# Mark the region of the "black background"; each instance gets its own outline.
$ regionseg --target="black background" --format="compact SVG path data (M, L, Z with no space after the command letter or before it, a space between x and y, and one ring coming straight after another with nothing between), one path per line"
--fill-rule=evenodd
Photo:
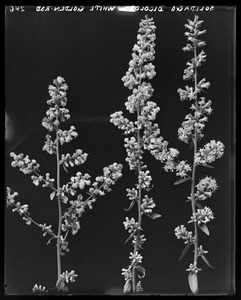
M74 294L109 294L121 292L125 281L120 270L129 264L129 252L133 250L130 244L124 245L127 234L123 225L125 217L136 217L136 207L129 214L122 209L129 205L125 189L134 187L136 179L125 161L126 156L122 132L109 122L110 114L121 109L126 117L130 117L124 104L130 93L121 80L128 68L140 21L147 13L139 11L134 13L96 11L91 13L88 6L81 12L37 12L35 7L25 7L25 13L5 11L5 91L7 119L5 151L5 185L11 187L19 193L18 201L29 204L31 215L37 222L51 224L56 231L57 223L57 203L49 200L49 190L34 186L30 178L11 167L10 151L27 154L39 162L42 175L48 172L54 177L56 173L55 158L42 151L47 131L40 125L48 107L48 86L58 76L64 77L69 87L67 95L71 118L64 128L74 125L79 135L77 139L61 148L62 153L71 153L79 147L89 154L87 162L79 168L75 167L68 173L61 173L62 184L78 171L89 173L93 178L101 174L104 166L116 162L124 164L123 176L113 188L112 192L98 199L92 211L86 211L81 220L81 229L75 237L69 236L70 251L62 260L62 271L74 269L78 275L76 283L70 285L70 292ZM211 12L172 11L167 7L164 12L148 12L148 16L153 17L156 27L156 57L154 63L157 74L151 82L154 92L152 99L160 108L157 118L161 133L171 146L180 149L180 159L191 161L192 153L188 146L177 139L177 131L189 110L190 103L180 101L176 90L190 83L182 81L182 77L186 62L191 58L191 54L181 51L186 44L184 24L196 14L204 21L202 28L208 31L203 37L207 44L203 49L207 55L207 61L199 70L200 79L204 77L212 84L207 94L202 94L212 101L213 114L209 118L200 147L212 139L219 140L225 144L225 155L214 163L215 169L200 168L196 171L199 179L207 175L217 178L219 189L205 204L213 210L216 219L209 223L210 237L200 231L200 242L208 253L206 257L217 269L211 270L200 260L199 284L201 293L232 293L233 289L233 197L232 193L233 177L232 162L234 158L233 145L233 133L234 31L235 9L230 7L217 7ZM147 239L142 252L146 276L142 281L145 293L170 294L189 294L186 269L192 261L191 250L181 262L177 262L184 245L174 235L175 227L184 223L191 231L193 225L186 225L191 215L191 206L185 201L190 192L190 184L172 185L177 179L175 174L163 172L161 163L157 161L148 152L143 156L153 178L154 187L150 193L156 204L155 211L163 216L153 221L147 217L143 219L144 233ZM56 249L53 242L46 247L47 239L36 226L27 227L21 217L7 208L5 212L5 281L7 294L29 294L33 285L37 283L53 289L56 281Z

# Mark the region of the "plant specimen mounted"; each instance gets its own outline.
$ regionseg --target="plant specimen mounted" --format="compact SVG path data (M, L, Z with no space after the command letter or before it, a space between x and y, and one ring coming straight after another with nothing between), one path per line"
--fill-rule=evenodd
M193 86L186 85L184 89L179 88L178 91L181 101L187 100L192 102L190 109L193 112L186 115L185 120L182 125L178 130L178 139L185 143L190 143L190 148L193 148L193 157L192 166L183 162L185 166L185 171L180 173L180 163L176 165L176 174L182 178L174 184L179 184L186 181L191 181L191 193L187 200L191 203L192 215L189 223L193 223L194 228L194 232L188 231L183 224L175 228L175 234L178 239L183 239L186 245L179 260L183 258L192 245L194 248L194 256L193 261L186 270L189 272L188 278L189 286L193 294L197 294L199 290L198 287L198 272L202 270L198 266L198 259L200 256L209 267L213 268L204 255L208 252L202 246L199 241L199 229L207 235L209 235L209 230L206 224L215 218L211 209L208 206L200 204L211 196L218 189L216 179L208 176L201 179L196 184L196 171L197 167L201 166L213 168L210 164L217 159L222 157L224 153L224 145L221 141L212 140L201 148L198 149L198 142L204 137L203 130L208 119L208 115L212 114L211 101L199 95L210 87L210 83L204 78L198 80L198 70L205 61L207 56L203 50L198 53L199 48L205 46L205 42L199 39L200 35L204 34L207 30L200 30L201 25L204 21L195 16L193 21L189 20L185 27L188 31L184 33L187 37L188 43L182 50L193 53L192 59L187 62L187 67L184 71L183 80L192 80Z
M148 169L143 160L143 156L144 150L148 150L158 159L166 163L165 167L167 171L174 168L173 159L180 153L174 148L167 149L168 142L158 135L160 135L160 130L157 123L153 123L160 109L155 102L149 100L153 94L154 90L151 85L147 80L151 80L156 74L154 65L150 62L155 58L155 42L156 37L155 32L156 27L152 18L146 17L140 21L137 38L137 42L133 48L132 58L129 64L129 68L122 80L125 86L132 90L132 94L125 103L126 108L133 117L133 121L124 117L122 111L117 111L111 115L111 122L120 129L124 131L124 135L130 135L124 139L127 154L126 161L128 162L130 170L134 170L138 181L133 188L127 190L127 196L131 202L128 209L125 211L129 211L137 204L138 219L127 217L123 224L129 235L125 243L131 240L134 250L130 254L130 263L128 267L122 269L122 274L125 278L124 293L139 293L143 290L140 279L145 276L145 268L141 265L143 257L140 253L142 246L146 239L142 231L142 218L145 215L155 220L162 215L153 212L153 208L156 206L152 198L146 194L153 187L151 183L152 178Z
M71 126L69 130L62 130L60 125L70 118L69 110L66 108L67 102L66 92L68 88L63 77L58 76L48 88L51 99L47 101L49 108L46 113L46 117L43 118L42 125L50 132L46 136L46 140L43 149L47 153L56 157L56 180L47 173L44 176L40 174L40 166L35 159L31 159L29 155L9 153L13 160L11 164L13 167L17 167L25 174L30 174L34 185L50 188L50 200L57 200L58 216L58 224L56 234L52 229L52 225L43 224L39 223L31 217L27 204L23 204L15 201L15 197L18 196L18 192L13 192L7 186L7 206L12 208L12 212L18 212L26 223L28 225L34 224L40 228L43 232L43 236L50 235L47 245L53 240L56 241L57 257L57 275L56 286L57 292L69 292L66 283L74 282L77 275L74 270L62 272L61 256L65 255L69 250L67 238L70 232L73 236L80 230L80 219L87 208L91 209L98 196L103 196L106 192L110 192L111 188L122 175L122 165L115 163L103 168L103 175L99 176L91 183L91 176L87 173L83 174L79 171L65 184L61 184L61 171L68 172L68 168L84 164L87 159L88 154L79 148L72 154L60 154L60 147L64 144L69 142L78 136L74 126ZM32 290L34 292L48 292L45 286L35 284ZM86 198L81 192L88 187Z

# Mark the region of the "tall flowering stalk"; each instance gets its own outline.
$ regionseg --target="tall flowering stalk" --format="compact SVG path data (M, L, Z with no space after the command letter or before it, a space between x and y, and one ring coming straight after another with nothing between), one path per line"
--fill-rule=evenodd
M208 117L212 112L211 106L212 102L204 97L201 97L200 94L210 87L210 83L204 78L198 80L198 69L206 60L206 55L203 50L199 51L197 50L205 45L205 42L199 39L200 35L204 34L207 30L199 30L204 20L199 20L199 16L195 16L193 21L189 20L185 27L188 31L184 33L189 43L182 50L193 53L192 59L187 62L187 67L184 71L183 80L192 80L193 86L186 85L184 89L179 88L178 91L181 101L187 100L192 102L191 107L192 113L187 114L182 125L178 130L178 138L185 143L189 143L193 150L193 156L192 167L184 161L180 162L175 166L176 174L182 178L174 184L179 184L186 181L191 181L191 193L187 200L191 203L192 215L189 223L193 223L194 227L194 234L186 229L185 225L181 225L175 228L175 234L178 239L183 239L186 245L179 260L183 258L191 246L195 247L193 261L186 270L189 272L188 278L189 286L193 294L198 294L198 278L197 273L202 270L198 266L198 259L200 256L209 267L213 268L204 255L208 252L204 250L199 241L199 229L209 236L209 230L206 224L215 218L212 211L208 206L204 206L200 203L213 195L218 187L215 179L209 176L204 177L196 184L196 170L198 166L213 168L210 164L217 159L222 157L224 152L224 144L219 141L212 140L203 147L198 149L198 143L203 137L203 130Z
M134 188L127 189L127 196L131 202L128 209L125 211L130 211L136 204L137 208L137 221L133 216L130 220L127 216L123 224L129 235L125 243L132 240L133 250L130 254L130 263L127 268L122 268L122 274L125 278L124 293L139 293L144 290L141 285L141 280L145 275L145 268L141 265L143 257L140 253L143 244L146 240L142 230L142 219L144 215L154 219L162 216L153 212L153 208L156 206L152 198L146 194L153 187L151 183L152 179L149 171L143 161L143 156L144 150L148 150L162 161L170 160L179 153L176 149L167 150L168 143L159 137L160 131L157 123L153 123L160 109L155 102L149 100L153 94L154 90L151 85L147 80L151 80L156 74L154 65L150 62L155 58L154 42L156 38L155 32L156 26L154 25L153 18L144 17L146 18L141 20L136 43L133 48L132 58L129 64L129 68L122 80L125 86L132 90L132 94L125 103L126 109L135 116L132 121L124 117L122 111L117 111L111 115L111 122L120 129L124 131L124 135L129 135L124 140L127 154L126 161L128 162L130 170L134 170L138 181Z
M48 130L48 132L43 150L56 157L56 180L46 173L45 176L41 175L39 170L40 166L35 159L30 159L29 155L9 153L13 160L11 164L13 167L17 167L25 174L30 174L34 185L50 188L50 201L57 200L58 212L58 224L56 234L52 229L52 225L41 224L34 220L30 215L27 204L22 205L20 202L16 202L15 198L19 194L16 192L12 193L11 189L7 186L7 206L12 208L12 212L18 212L26 223L28 225L34 224L40 228L43 232L43 236L47 235L51 236L47 243L48 244L53 240L56 240L57 258L57 278L56 285L57 291L69 291L65 283L74 282L77 275L74 270L62 272L61 256L65 255L69 251L67 237L70 232L73 236L80 230L80 219L87 208L91 209L98 196L103 196L106 192L110 192L111 188L122 175L122 165L115 163L103 168L103 175L99 176L91 183L91 176L87 173L84 174L78 171L75 176L70 177L70 180L66 184L62 185L61 180L61 171L68 172L68 168L84 164L87 159L88 154L79 149L75 150L74 154L60 154L60 149L62 145L69 142L78 136L74 126L71 126L69 130L61 130L60 125L70 118L69 110L66 107L67 102L66 93L68 87L63 78L59 76L53 81L53 85L49 85L49 94L51 99L46 102L50 106L41 124ZM46 287L35 284L32 290L34 292L47 292ZM85 197L81 192L86 188L88 189Z

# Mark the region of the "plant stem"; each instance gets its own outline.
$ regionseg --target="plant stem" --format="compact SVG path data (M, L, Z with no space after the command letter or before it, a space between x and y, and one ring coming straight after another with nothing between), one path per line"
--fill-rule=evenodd
M195 126L194 128L195 132L194 135L194 153L193 160L192 177L191 196L191 200L192 210L193 216L194 216L196 212L195 205L194 193L195 185L195 175L196 171L195 156L197 152L197 130ZM195 240L194 245L195 249L194 250L194 266L197 267L198 253L198 230L197 223L198 222L194 221L194 236ZM194 77L195 81L195 93L197 90L197 76L196 57L197 59L196 50L196 46L194 43L194 53L195 69L195 73ZM195 111L196 113L198 108L197 105L197 93L195 96ZM195 123L194 126L196 125Z
M61 256L60 252L61 248L60 243L61 232L62 220L62 213L61 200L61 196L62 195L58 194L58 224L57 243L57 270L58 274L57 283L61 273ZM59 192L60 188L60 173L59 154L59 145L58 130L58 126L56 129L56 150L57 168L57 189Z
M138 248L139 243L142 217L141 210L141 196L142 192L140 182L139 183L138 198L137 202L138 208L138 227L137 231L135 244L134 249L134 256L139 249ZM135 265L133 265L132 268L132 285L133 293L136 293L136 278ZM140 134L140 129L137 129L137 141L139 148L140 149L141 149ZM139 176L141 169L141 164L139 159L138 161L138 176ZM137 113L137 120L138 120L140 112L140 106L138 102Z

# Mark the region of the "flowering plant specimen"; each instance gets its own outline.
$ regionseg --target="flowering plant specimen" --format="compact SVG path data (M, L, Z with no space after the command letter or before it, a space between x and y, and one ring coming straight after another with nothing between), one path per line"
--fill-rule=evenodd
M166 163L166 169L170 168L173 163L173 158L178 155L178 150L171 148L167 148L168 143L160 136L160 130L157 123L153 122L160 109L155 102L149 100L153 94L154 90L151 85L147 80L151 80L156 74L154 65L150 62L155 58L154 42L156 37L155 32L156 27L152 18L144 17L146 18L141 20L136 43L133 48L132 58L129 64L129 68L122 80L125 86L132 90L132 94L125 103L126 108L130 114L135 114L135 120L130 120L124 117L122 111L117 111L111 115L111 122L120 129L124 131L124 135L130 135L124 139L127 154L126 161L128 162L130 170L134 170L137 177L138 182L133 188L127 189L127 196L131 202L128 209L125 211L130 211L136 204L138 212L138 219L126 217L123 223L125 228L129 234L126 243L132 239L132 243L134 250L130 254L130 263L128 267L122 269L122 274L125 278L124 293L139 293L144 290L141 285L141 280L137 280L137 275L139 279L145 277L145 268L141 265L143 257L140 253L142 246L146 239L142 231L142 218L145 215L155 220L162 215L152 212L156 205L152 198L145 193L150 191L153 186L151 182L152 178L150 173L143 161L143 156L144 150L148 150L157 158Z
M199 39L200 35L204 34L207 30L200 30L200 27L203 22L198 16L194 16L194 21L189 20L185 27L188 31L184 33L187 36L188 42L183 51L193 52L193 58L187 62L187 67L184 71L183 79L195 82L193 87L186 85L184 89L179 88L178 91L181 101L187 100L192 102L191 107L192 113L187 114L182 125L178 130L178 138L185 143L190 143L190 146L193 147L193 158L192 167L184 161L178 163L175 167L176 175L182 177L174 184L179 184L186 181L191 181L191 193L187 200L191 202L192 214L191 218L188 223L194 223L194 232L188 231L184 225L179 226L175 228L175 234L178 239L183 239L186 245L179 260L183 258L191 246L194 246L194 256L193 261L186 270L189 272L188 279L190 288L193 294L198 294L198 278L197 273L202 270L198 266L198 258L201 257L208 266L213 268L204 255L208 252L203 249L199 242L198 233L199 228L206 234L209 235L209 230L206 224L215 218L212 211L208 206L204 206L200 203L209 198L218 188L216 180L210 176L206 176L196 183L196 168L199 166L214 168L209 165L217 159L222 157L224 153L224 144L219 141L212 140L203 147L198 149L198 143L203 137L203 130L208 117L212 112L211 106L212 102L204 97L198 96L203 92L210 87L210 83L204 78L198 81L198 69L206 60L206 53L202 50L198 53L199 48L205 46L205 42Z
M57 256L57 278L56 285L57 291L67 292L69 290L65 283L74 282L77 275L74 270L62 272L61 261L61 256L65 255L69 250L67 238L70 232L73 236L80 230L80 219L87 208L91 209L98 196L103 196L106 192L110 192L111 188L122 175L122 165L115 163L103 168L103 175L99 176L91 183L91 175L79 171L65 184L61 186L61 170L68 172L69 167L79 166L84 163L87 159L88 154L79 148L72 154L60 154L60 147L64 144L69 142L78 136L74 126L71 126L69 130L61 130L60 125L70 118L69 110L66 107L67 102L66 93L68 87L63 78L59 76L53 81L53 85L49 85L49 94L51 99L46 102L50 106L41 124L50 132L46 136L45 144L43 150L52 155L56 155L56 167L57 171L56 180L48 173L44 175L40 175L40 166L35 159L31 159L28 155L9 153L13 160L11 164L13 167L17 167L25 174L30 174L34 185L50 188L50 200L57 200L58 212L58 229L56 233L52 230L52 225L40 224L31 217L27 204L23 204L15 201L15 197L19 195L16 191L12 193L11 189L7 186L7 206L12 208L12 212L18 212L26 223L28 225L34 224L42 230L43 236L50 235L47 245L53 240L56 240ZM35 284L32 290L34 292L47 292L45 286ZM86 198L81 192L86 188L88 189Z

